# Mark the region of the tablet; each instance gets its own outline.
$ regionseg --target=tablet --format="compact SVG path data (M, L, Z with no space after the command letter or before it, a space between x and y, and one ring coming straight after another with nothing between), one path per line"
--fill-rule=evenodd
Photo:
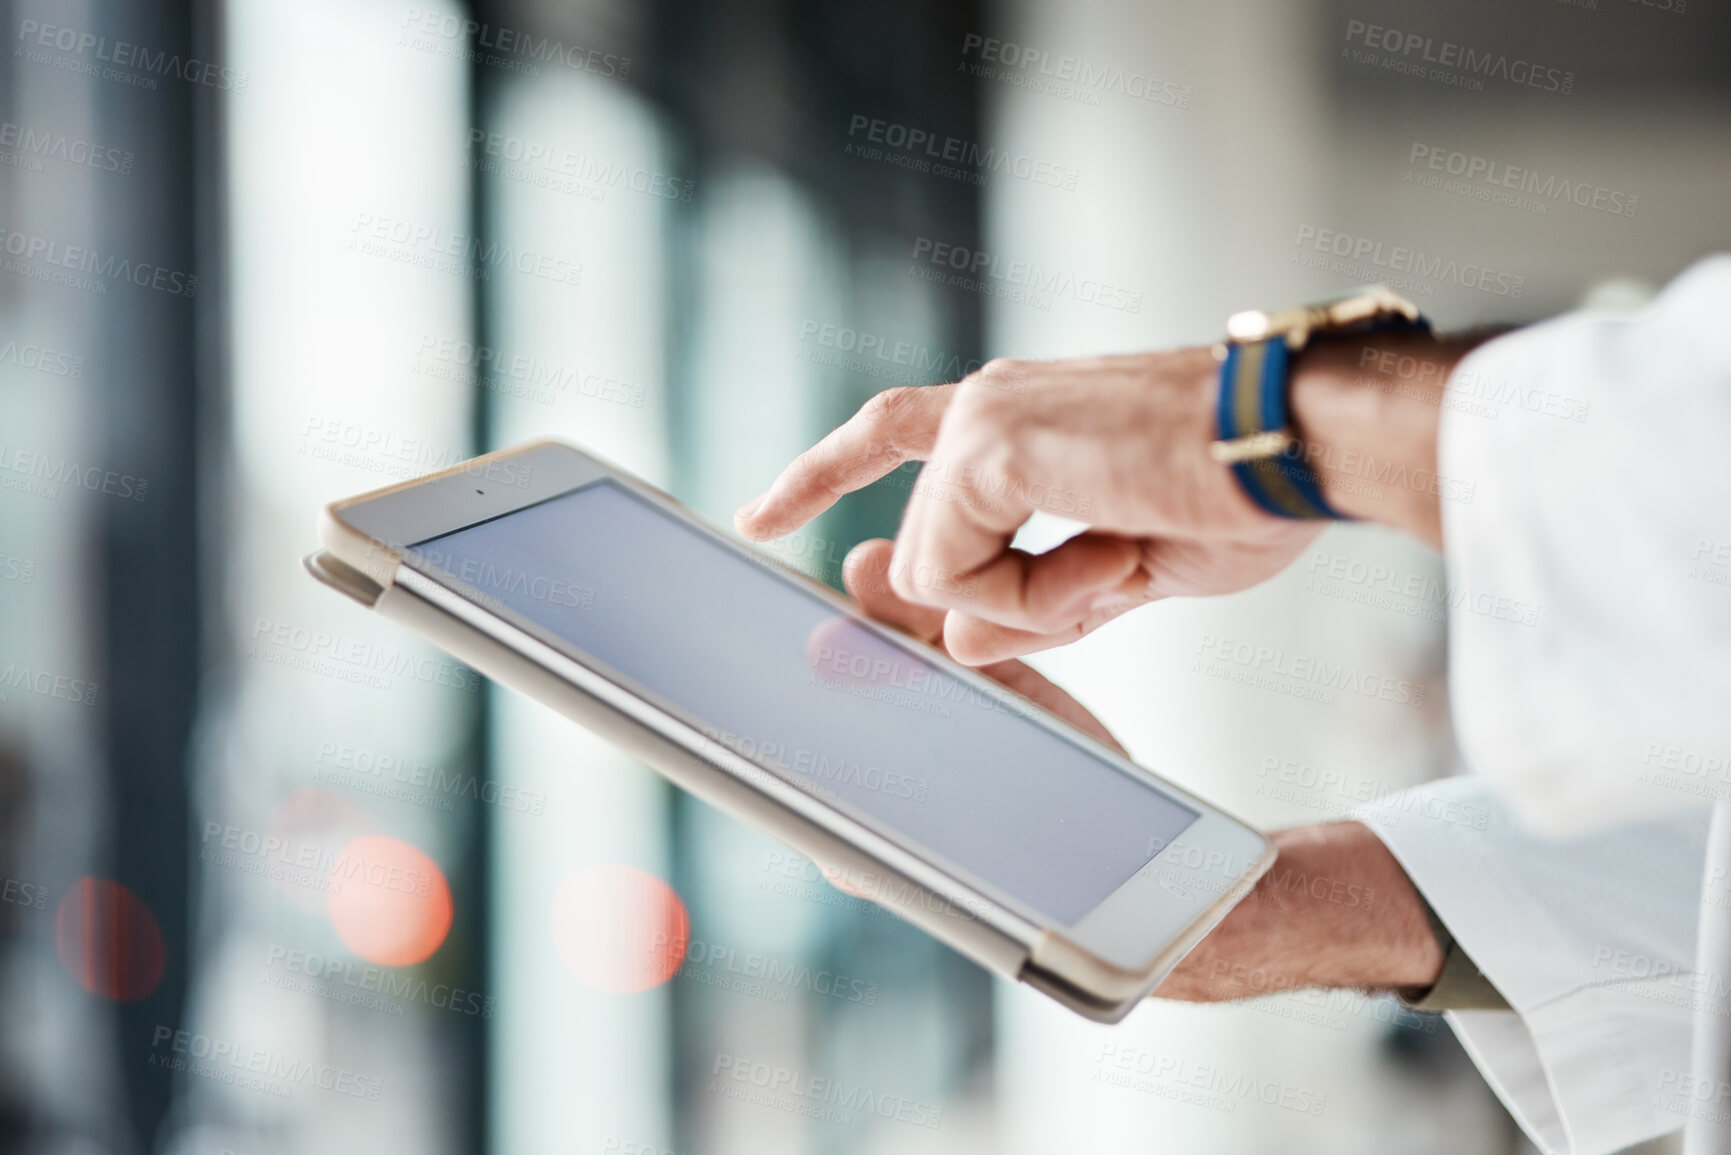
M428 639L479 670L600 732L686 789L811 856L836 886L890 908L988 968L1034 987L1093 1020L1115 1023L1143 999L1273 862L1274 849L1259 833L933 648L864 617L851 601L721 531L631 474L563 442L538 441L328 506L319 525L325 550L307 560L314 576Z

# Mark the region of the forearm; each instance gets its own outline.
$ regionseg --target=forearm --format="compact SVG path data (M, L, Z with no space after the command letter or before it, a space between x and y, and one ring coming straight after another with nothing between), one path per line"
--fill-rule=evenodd
M1343 514L1404 530L1437 548L1441 546L1440 498L1455 480L1437 476L1437 439L1442 399L1451 373L1468 351L1501 332L1489 330L1442 338L1404 333L1316 343L1298 355L1292 377L1291 407L1306 462L1317 473L1328 501Z
M1222 1001L1305 987L1418 988L1434 983L1444 961L1419 896L1397 861L1370 829L1353 821L1281 830L1271 836L1279 849L1279 859L1253 890L1155 992L1158 997L1194 1001Z

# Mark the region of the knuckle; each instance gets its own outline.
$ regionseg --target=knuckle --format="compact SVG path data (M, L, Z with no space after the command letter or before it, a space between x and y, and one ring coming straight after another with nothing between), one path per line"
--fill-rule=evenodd
M1006 419L1008 414L1016 410L1020 396L1028 392L1027 362L999 358L988 362L978 370L968 376L958 385L955 404L977 420L981 415L996 416Z
M869 398L859 412L859 419L867 424L881 429L892 430L900 428L916 414L920 406L921 398L917 387L899 386L882 391Z
M974 391L987 391L999 395L1022 393L1026 391L1034 363L1020 359L999 357L989 360L967 379Z

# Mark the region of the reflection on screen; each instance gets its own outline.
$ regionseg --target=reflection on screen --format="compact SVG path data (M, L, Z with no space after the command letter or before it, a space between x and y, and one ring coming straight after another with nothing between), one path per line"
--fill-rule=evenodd
M588 653L679 709L706 732L795 784L835 802L913 851L960 868L1063 925L1075 924L1196 819L1195 812L1014 712L1009 706L853 622L766 567L739 557L614 483L601 482L416 546L418 556Z

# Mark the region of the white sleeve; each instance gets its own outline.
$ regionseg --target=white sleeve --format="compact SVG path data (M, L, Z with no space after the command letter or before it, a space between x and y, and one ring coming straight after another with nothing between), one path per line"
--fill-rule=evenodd
M1443 514L1449 607L1450 694L1456 735L1469 768L1502 784L1529 822L1553 831L1579 830L1692 799L1731 795L1731 255L1695 264L1642 311L1631 316L1574 313L1491 341L1464 359L1450 379L1439 435L1439 474L1449 480Z
M1685 1122L1679 1106L1663 1093L1689 1065L1693 1007L1704 992L1692 969L1709 807L1692 803L1651 818L1563 840L1527 828L1501 791L1472 776L1442 780L1385 798L1353 815L1382 838L1459 945L1507 1000L1512 1011L1450 1011L1447 1019L1495 1092L1545 1155L1601 1155L1676 1130Z

